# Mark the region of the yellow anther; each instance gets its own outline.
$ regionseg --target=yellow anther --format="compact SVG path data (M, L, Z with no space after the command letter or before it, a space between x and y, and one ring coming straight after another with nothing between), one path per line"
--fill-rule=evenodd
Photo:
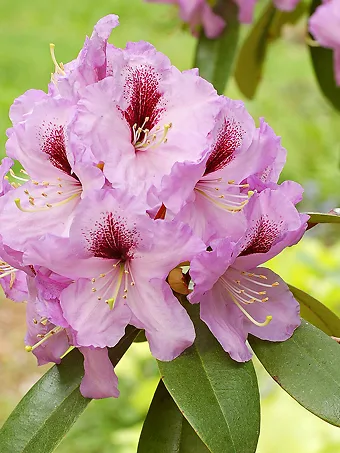
M280 283L279 282L275 282L270 286L274 287L279 286Z
M115 298L110 298L104 301L109 305L110 310L111 309L112 309L114 305L115 300L113 299Z
M59 74L64 76L66 73L65 73L63 65L61 63L62 67L59 65L56 59L55 54L55 46L52 42L50 45L50 52L52 60L55 66L55 73Z

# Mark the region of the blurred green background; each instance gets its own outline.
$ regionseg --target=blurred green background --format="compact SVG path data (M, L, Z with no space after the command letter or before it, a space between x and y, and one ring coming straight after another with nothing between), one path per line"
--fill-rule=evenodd
M147 40L170 57L173 63L181 69L191 68L196 41L185 32L178 20L176 10L166 5L147 4L140 0L105 0L73 2L66 0L51 3L41 0L0 0L0 149L4 151L5 131L9 124L8 109L15 98L30 88L46 89L53 67L49 54L49 42L55 43L57 59L65 63L77 55L86 34L91 34L92 27L100 17L113 12L120 16L121 26L112 33L111 42L121 47L128 41ZM256 99L246 104L256 119L262 115L282 138L284 146L288 149L288 160L283 179L294 179L305 186L305 198L301 210L327 210L340 205L339 194L340 135L339 116L323 99L315 83L304 38L306 24L302 22L293 28L285 29L283 38L272 45L267 60L263 81ZM135 453L141 426L158 381L157 367L149 352L146 344L134 344L117 368L121 394L118 400L107 400L92 402L57 449L57 453ZM340 431L308 413L288 396L269 378L261 367L257 365L262 395L262 425L258 453L338 453L340 449ZM271 265L286 281L307 291L340 313L340 245L337 241L338 230L327 227L317 227L306 235L302 242L273 260ZM36 368L34 357L24 352L25 307L2 299L0 305L0 424L4 421L17 402L47 368ZM232 80L226 94L233 98L243 99Z

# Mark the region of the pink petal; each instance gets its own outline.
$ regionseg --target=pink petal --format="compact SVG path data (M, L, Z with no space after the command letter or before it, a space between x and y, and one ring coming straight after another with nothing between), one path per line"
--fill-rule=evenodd
M202 297L200 306L201 318L207 325L213 334L233 360L240 362L249 361L252 355L246 344L247 335L248 333L244 315L241 312L231 300L223 287L218 283Z
M301 321L299 314L300 312L300 306L293 296L285 282L275 273L268 269L260 267L249 271L266 276L267 280L262 281L266 283L276 282L280 284L271 288L265 287L269 301L262 303L255 303L247 305L246 309L251 316L257 320L264 321L267 316L272 316L272 319L268 325L260 328L249 321L247 323L248 332L264 340L275 341L283 341L290 338L296 328L300 325Z
M80 386L80 391L85 398L89 398L98 399L112 397L116 398L119 396L118 385L118 379L115 373L111 362L108 356L107 348L79 348L84 357L84 365L85 373Z
M195 331L192 323L186 311L172 293L171 289L167 283L160 279L153 279L146 281L140 276L138 270L132 269L136 284L130 288L128 293L127 302L134 316L137 320L137 326L145 329L145 333L149 343L150 349L154 357L163 361L170 361L177 357L187 348L192 345L195 338Z

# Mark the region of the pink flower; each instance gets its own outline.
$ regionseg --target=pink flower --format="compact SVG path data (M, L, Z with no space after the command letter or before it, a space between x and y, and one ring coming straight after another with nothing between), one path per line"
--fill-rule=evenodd
M62 315L59 298L62 291L70 282L57 275L47 275L45 270L45 275L41 274L39 279L39 275L34 279L30 279L28 300L26 313L27 317L27 332L25 340L27 350L32 352L37 357L38 365L43 365L50 362L61 363L61 358L72 345L76 346L73 332ZM95 398L119 397L118 380L108 355L107 348L78 347L84 357L84 365L85 373L80 386L81 391L84 397ZM42 276L44 283L40 280Z
M307 216L299 215L294 206L284 193L284 189L278 190L265 189L262 193L255 195L245 210L249 222L246 234L235 244L228 239L220 239L211 244L212 252L204 252L192 260L190 273L195 285L193 293L189 297L192 302L200 302L201 317L224 348L234 360L245 361L251 359L251 354L246 345L247 334L250 333L262 339L273 341L283 341L290 337L300 323L299 307L283 280L269 269L257 267L282 251L285 247L295 244L302 236L306 228Z
M38 237L47 231L66 236L73 211L84 191L102 187L105 181L102 171L96 165L91 152L85 149L70 131L69 124L75 113L75 106L67 100L35 95L31 91L17 99L12 110L12 116L15 120L13 128L8 131L7 153L14 159L18 159L24 169L19 177L11 173L14 180L22 184L7 193L2 199L2 210L0 217L2 226L1 231L4 243L21 251L26 241L33 237ZM18 226L18 231L14 232L11 224L14 217Z
M10 110L12 128L8 130L7 156L0 167L0 280L7 296L17 300L27 299L27 324L26 349L36 355L39 364L58 362L70 347L78 348L84 356L85 375L81 385L82 395L93 398L118 396L117 381L107 348L115 346L124 335L128 324L144 330L152 353L159 360L173 360L194 342L195 332L191 319L170 288L167 277L176 266L191 263L191 275L195 285L190 302L201 302L201 317L235 360L248 360L250 355L245 345L248 332L277 342L288 338L299 323L297 305L283 282L270 271L256 267L299 240L305 229L306 216L300 216L294 206L302 197L301 186L289 181L278 186L277 182L287 154L279 139L262 119L258 129L242 103L218 95L212 85L199 77L197 70L180 72L168 59L147 42L130 43L122 50L107 43L111 30L118 25L118 16L111 15L99 20L76 60L64 65L57 63L52 46L52 56L56 70L47 94L38 90L30 90L16 100ZM211 9L205 1L178 1L183 15L193 26L203 23L207 36L213 26ZM251 17L254 2L242 3L241 17ZM11 170L14 158L24 167L18 175Z
M309 29L311 33L321 46L328 48L333 49L334 53L334 71L336 84L340 86L340 0L330 0L319 6L309 20Z
M242 23L249 24L253 22L254 14L254 9L256 4L258 0L234 0L234 2L238 5L239 9L239 13L238 17L240 22Z
M65 98L76 101L78 100L79 90L89 85L97 82L110 75L110 70L107 64L107 54L110 49L114 49L114 46L107 43L112 30L119 25L118 16L112 14L104 17L97 22L90 38L86 37L84 45L76 59L62 66L58 64L54 54L54 45L51 46L51 55L55 65L55 72L52 76L52 81L49 88L49 93L53 96L60 95Z
M300 0L273 0L276 8L282 11L293 11L296 7Z
M213 86L198 76L196 70L181 72L170 63L169 59L146 42L129 43L125 49L116 51L109 56L108 63L112 68L112 76L88 87L82 91L74 124L74 131L84 145L91 149L97 161L103 162L103 173L114 187L126 188L135 193L146 193L152 185L158 187L163 176L170 173L175 162L198 162L205 150L207 135L212 128L219 109L219 99Z
M286 151L281 145L280 138L276 136L272 129L261 119L260 128L256 129L253 119L246 110L242 102L220 96L221 110L216 120L214 128L209 134L209 145L206 153L201 159L199 163L179 162L175 163L169 176L164 176L159 191L153 190L149 193L149 201L156 198L162 203L182 221L189 224L197 235L201 237L207 243L213 239L227 235L235 241L244 233L247 223L242 211L254 191L261 191L267 187L276 188L276 183L285 162Z
M63 315L74 332L77 345L101 348L114 346L124 334L125 328L129 323L145 330L153 355L161 360L171 360L192 344L195 337L193 326L186 312L173 295L166 281L168 273L181 262L188 261L197 253L205 249L204 244L197 238L193 236L188 226L174 222L155 221L146 216L144 205L137 199L108 190L95 193L81 202L71 227L69 240L50 236L32 243L25 253L25 260L46 267L59 274L72 278L75 282L62 291L60 298ZM171 249L169 249L169 238L171 238Z
M147 0L145 1L160 3L170 3L178 5L180 13L181 20L189 25L191 33L197 37L199 34L200 28L203 27L206 36L211 39L218 37L222 32L225 26L225 22L223 18L213 12L212 8L207 0Z

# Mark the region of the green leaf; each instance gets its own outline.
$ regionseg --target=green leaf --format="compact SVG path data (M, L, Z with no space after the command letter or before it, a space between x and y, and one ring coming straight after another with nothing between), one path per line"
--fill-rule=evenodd
M248 339L251 346L260 361L274 380L302 406L320 418L336 426L340 426L340 348L339 344L317 328L303 320L301 326L296 330L291 338L284 342L277 343L265 341L251 336Z
M327 307L310 295L303 291L291 285L288 285L290 290L293 294L296 299L300 304L300 311L301 317L312 324L320 329L328 335L340 337L340 318L333 312Z
M195 324L196 338L194 345L186 350L181 356L170 362L158 362L160 371L167 389L185 417L212 453L255 453L259 434L260 416L259 394L256 376L252 362L240 363L233 361L220 345L203 322L199 318L199 307L183 302Z
M171 397L166 388L161 380L157 388L148 413L144 423L138 447L137 453L209 453L209 451L183 416Z
M0 431L0 453L48 453L54 450L92 399L83 398L79 389L80 383L84 373L83 366L83 355L75 349L64 357L60 365L53 366L29 391L18 404ZM125 335L117 345L108 352L113 365L117 364L128 348L139 331L129 326Z
M226 20L227 24L221 35L215 39L210 39L205 36L202 30L197 45L194 66L199 68L201 76L213 84L219 94L223 94L228 80L232 73L234 58L236 53L239 34L238 8L233 0L219 0L217 5L215 11Z
M294 23L301 17L305 10L305 6L302 2L293 12L284 12L276 10L272 4L269 4L260 17L256 22L244 42L239 53L236 64L235 75L236 82L240 90L247 98L252 99L255 95L260 82L262 78L263 67L268 45L280 36L283 25L290 23Z
M322 92L331 104L338 110L340 110L340 87L336 85L334 73L334 54L333 50L311 45L310 48L310 52L313 66L317 81ZM322 0L313 0L311 5L310 14L311 16L318 6L322 4ZM309 39L313 39L310 36L309 34Z
M339 208L335 208L335 209L330 212L332 213L324 213L310 212L306 213L310 216L310 220L309 218L308 223L310 225L314 225L320 223L340 223L340 212Z

